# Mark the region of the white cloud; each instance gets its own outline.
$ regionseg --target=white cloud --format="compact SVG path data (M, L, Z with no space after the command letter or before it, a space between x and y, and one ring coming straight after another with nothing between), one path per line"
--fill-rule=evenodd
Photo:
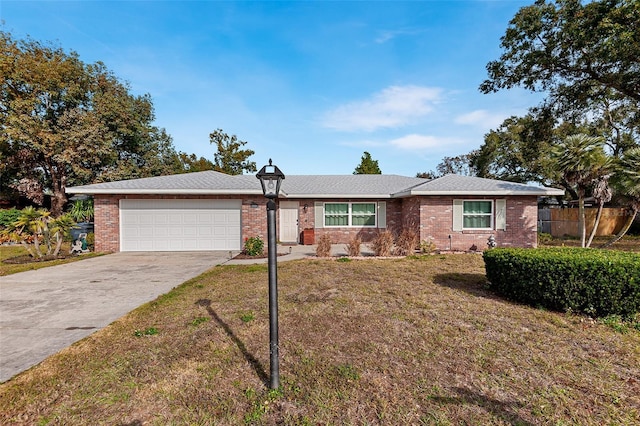
M324 126L335 130L346 131L372 131L382 128L396 128L410 123L432 112L435 106L441 99L442 89L410 85L406 86L391 86L375 94L370 98L365 100L352 102L338 107L327 113L324 119Z
M381 44L393 39L399 36L408 35L417 35L424 32L424 30L414 29L402 29L398 30L384 30L379 32L379 36L375 40L376 43Z
M493 113L483 109L479 109L457 117L454 122L458 124L478 126L491 129L499 127L507 116L503 113Z
M413 151L429 149L438 149L440 150L462 142L461 140L454 138L440 137L425 135L411 134L390 141L390 144L395 147L400 149Z

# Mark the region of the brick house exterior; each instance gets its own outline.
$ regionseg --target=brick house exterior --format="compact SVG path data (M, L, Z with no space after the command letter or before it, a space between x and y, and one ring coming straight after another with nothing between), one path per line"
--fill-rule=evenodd
M289 212L295 219L296 235L290 243L302 243L300 235L304 229L313 229L316 241L321 235L329 235L333 243L347 243L356 235L364 242L371 241L379 232L387 229L398 235L403 229L411 229L417 232L421 240L432 241L438 250L466 250L485 247L488 237L493 235L499 246L535 247L537 242L537 197L544 195L561 195L561 190L479 178L450 175L431 180L391 175L349 175L345 176L287 176L283 183L278 203L286 202L295 211ZM94 201L95 250L103 252L117 252L123 250L122 200L154 200L178 205L196 200L211 202L237 201L239 218L238 243L233 246L237 250L245 239L256 236L266 239L266 201L255 176L230 176L211 171L188 174L114 182L69 188L68 193L93 195ZM349 214L349 224L356 221L356 209L366 206L371 216L369 226L351 226L332 225L333 216L326 209L335 207L348 209L341 221ZM278 207L277 220L284 218ZM472 208L485 209L479 212Z

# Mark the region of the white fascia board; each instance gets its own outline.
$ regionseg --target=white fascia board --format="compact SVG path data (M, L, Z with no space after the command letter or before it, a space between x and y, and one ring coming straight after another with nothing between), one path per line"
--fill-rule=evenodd
M139 189L102 189L80 188L67 188L67 193L72 194L105 195L189 195L263 195L262 190L222 190L200 189L155 189L151 190Z
M392 198L390 194L294 194L288 193L284 195L287 198L295 198L328 199L337 199L341 198L360 199L387 199Z
M546 189L539 189L541 190L523 191L512 191L508 190L504 191L412 191L409 193L393 194L396 196L409 196L414 195L427 196L432 195L455 196L530 196L560 196L565 194L564 190L550 188Z

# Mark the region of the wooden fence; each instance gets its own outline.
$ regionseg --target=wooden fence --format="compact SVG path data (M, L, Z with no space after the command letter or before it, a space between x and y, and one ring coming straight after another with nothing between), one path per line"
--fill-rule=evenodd
M572 236L576 237L579 236L578 223L578 208L556 208L550 209L538 209L538 231L550 234L555 237ZM604 208L596 234L598 236L607 236L616 234L621 230L628 217L628 211L623 208ZM585 208L587 235L590 233L594 225L595 219L597 212L597 208Z

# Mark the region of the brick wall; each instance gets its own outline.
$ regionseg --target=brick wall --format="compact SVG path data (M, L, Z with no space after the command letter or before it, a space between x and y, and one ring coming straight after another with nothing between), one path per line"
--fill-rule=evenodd
M101 252L119 252L120 246L119 200L124 199L229 199L231 197L210 195L195 195L191 196L169 195L94 195L94 214L95 250ZM242 198L241 226L242 230L242 241L248 237L259 236L266 241L267 232L266 219L266 199L262 196Z
M479 250L486 249L489 236L494 235L498 246L537 247L537 196L504 197L494 198L489 197L481 198L441 196L432 196L420 198L420 240L432 240L438 250L470 250L474 245ZM468 199L489 200L506 199L506 230L475 230L453 231L453 200L461 198Z
M468 250L474 245L480 250L486 248L487 239L490 235L494 235L499 246L535 247L537 243L537 200L536 196L524 197L507 197L506 210L507 230L483 231L452 231L453 199L458 197L430 196L429 197L417 197L399 200L373 200L386 202L387 228L397 235L404 227L410 227L419 231L421 240L432 240L439 250ZM94 200L94 212L96 251L107 252L119 252L119 199L230 199L222 196L95 195ZM315 228L314 199L299 199L299 224L299 231L314 227L316 240L323 235L329 235L334 243L347 244L354 236L359 236L363 242L370 242L381 229L375 228ZM266 212L266 199L261 196L247 196L242 199L241 215L242 239L258 236L266 241L267 235ZM334 199L323 202L361 202L361 199L348 200ZM477 198L494 200L496 198Z
M95 246L95 251L100 252L119 252L119 201L120 197L111 195L96 195L94 198L94 224Z
M359 237L362 242L370 242L377 236L379 232L389 229L395 233L400 231L403 222L402 205L402 200L369 200L355 199L351 200L337 199L323 199L322 202L378 202L382 201L386 203L386 228L379 228L375 227L361 228L337 227L323 228L315 228L315 235L316 243L322 235L329 235L333 244L348 244L354 237ZM301 219L300 223L311 225L308 227L315 227L315 214L312 208L309 208L307 212ZM304 200L309 202L309 206L314 206L313 200Z

